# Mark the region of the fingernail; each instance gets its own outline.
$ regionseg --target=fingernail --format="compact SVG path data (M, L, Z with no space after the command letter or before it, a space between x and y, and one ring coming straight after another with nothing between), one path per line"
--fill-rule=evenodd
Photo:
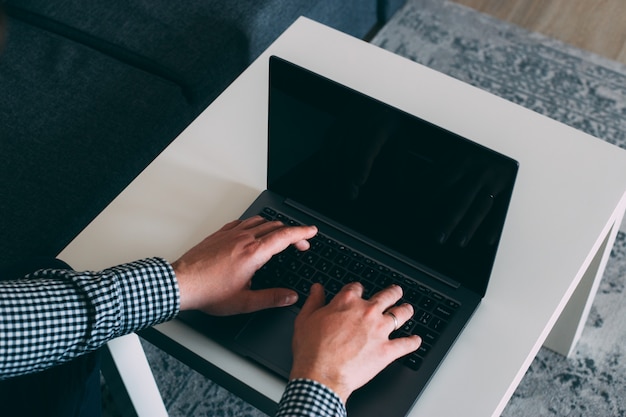
M298 298L298 297L297 293L291 293L285 297L284 305L286 306L291 305L297 302Z

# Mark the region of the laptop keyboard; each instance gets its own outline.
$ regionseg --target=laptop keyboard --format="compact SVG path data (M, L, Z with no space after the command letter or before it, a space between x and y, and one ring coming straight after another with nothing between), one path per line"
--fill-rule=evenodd
M360 282L364 287L364 298L368 298L377 292L393 284L400 285L405 293L399 303L409 303L414 306L415 315L391 335L392 338L417 334L423 339L419 350L403 358L403 363L410 368L415 370L419 369L424 360L444 329L459 307L458 303L425 286L420 284L344 245L320 233L309 241L311 248L302 252L292 247L276 255L256 273L252 281L252 286L256 289L278 287L285 287L297 291L299 295L298 305L302 306L308 295L312 283L321 283L325 289L327 302L331 300L344 285L351 282ZM270 208L264 208L260 215L268 220L278 220L287 225L300 225L297 222Z

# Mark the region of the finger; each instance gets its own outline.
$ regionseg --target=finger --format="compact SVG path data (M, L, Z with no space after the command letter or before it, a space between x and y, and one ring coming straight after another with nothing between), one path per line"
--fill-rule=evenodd
M402 305L390 308L386 310L383 314L387 316L392 315L397 319L392 321L394 331L402 327L409 319L413 317L414 312L413 305L406 303L402 304ZM397 320L397 326L395 325Z
M309 241L307 240L302 240L293 244L299 251L304 251L308 250L311 246Z
M370 301L380 305L383 311L392 306L401 298L403 294L403 289L399 286L394 284L387 288L377 293L370 297Z
M307 299L302 307L298 317L307 317L317 310L325 305L325 295L323 285L316 283L311 286L309 295Z
M307 228L311 226L286 226L282 223L278 221L274 221L264 225L259 225L256 229L256 237L260 240L266 237L274 238L276 237L270 236L277 233L294 233L289 229L300 229L303 227ZM309 239L317 234L317 228L314 235L310 237L310 231L305 229L308 237L291 243L300 251L308 250L310 248L310 244L307 239ZM283 229L288 229L288 232L278 231Z
M224 231L233 229L242 223L242 221L240 220L234 220L230 222L225 224L226 225L222 226L221 230Z
M346 300L347 298L354 297L361 299L363 296L364 288L362 284L358 282L352 282L345 285L335 296L332 300Z
M399 358L409 354L415 351L421 346L422 340L420 336L416 335L411 336L403 337L388 340L389 345L389 349L388 351L392 361Z
M273 254L280 252L292 244L298 243L301 247L305 246L300 242L314 237L317 233L317 228L314 226L299 226L289 227L281 226L264 235L263 237L258 238L263 248Z
M248 218L239 221L242 228L247 228L245 229L253 228L259 225L260 224L268 223L268 220L267 220L259 215L255 215Z
M244 221L244 226L256 236L254 237L260 238L267 234L271 233L275 230L286 227L283 223L277 220L270 221L263 218L259 216L255 216Z
M250 291L249 290L243 313L252 312L270 308L283 307L293 305L298 299L298 295L295 291L284 288L272 288L268 289Z

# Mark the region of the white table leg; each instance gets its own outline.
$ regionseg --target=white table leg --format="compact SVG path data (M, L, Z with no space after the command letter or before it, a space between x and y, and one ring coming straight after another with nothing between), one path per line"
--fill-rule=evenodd
M623 210L618 209L619 214L613 226L609 231L586 270L581 280L544 343L544 346L565 356L569 356L575 351L576 345L582 333L602 277L623 218Z
M103 373L106 380L108 375L116 374L121 383L117 390L124 388L135 413L139 417L167 417L168 414L148 363L143 348L137 335L133 333L110 341L107 345L111 361L103 360ZM116 390L112 389L112 395L116 395ZM108 366L116 369L104 369Z

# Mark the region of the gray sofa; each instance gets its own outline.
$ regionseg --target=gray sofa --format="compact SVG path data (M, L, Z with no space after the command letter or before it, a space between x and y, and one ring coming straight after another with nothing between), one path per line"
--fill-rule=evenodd
M4 5L8 24L5 46L0 57L0 234L0 266L17 260L39 256L55 256L137 175L255 58L299 16L303 15L360 38L385 22L403 4L404 0L208 0L183 1L113 0L92 2L77 0L7 0Z

